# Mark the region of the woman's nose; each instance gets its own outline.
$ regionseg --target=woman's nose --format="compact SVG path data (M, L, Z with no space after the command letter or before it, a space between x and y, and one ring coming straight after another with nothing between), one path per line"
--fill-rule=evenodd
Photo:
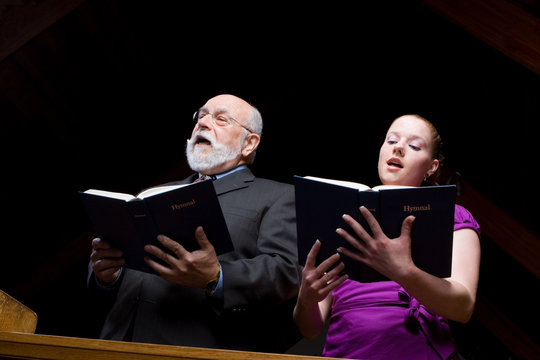
M404 148L402 144L401 143L398 143L394 144L393 152L398 154L402 156L403 156L404 152Z

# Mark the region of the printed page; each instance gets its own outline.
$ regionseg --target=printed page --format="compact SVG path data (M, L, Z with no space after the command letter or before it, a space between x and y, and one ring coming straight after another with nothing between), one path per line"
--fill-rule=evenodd
M364 184L348 181L332 179L323 178L311 176L305 176L304 178L328 183L336 185L343 186L356 189L363 191L364 190L370 190L372 189L368 186Z
M373 187L373 190L377 190L375 191L381 190L396 189L411 188L415 188L414 186L398 185L381 185Z
M128 201L129 201L136 198L134 196L130 194L115 192L94 189L90 189L84 192L86 193L105 197L118 199Z
M157 186L159 187L150 188L141 192L136 196L140 199L146 198L155 195L159 194L173 190L186 186L191 184L177 184L178 185Z

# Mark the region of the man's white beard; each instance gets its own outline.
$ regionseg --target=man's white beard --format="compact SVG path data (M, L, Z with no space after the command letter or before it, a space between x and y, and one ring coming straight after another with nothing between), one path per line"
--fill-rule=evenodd
M212 134L206 131L199 131L191 137L192 138L187 140L186 149L186 155L190 168L197 172L204 172L210 170L219 166L238 157L242 150L242 145L243 139L240 140L236 148L224 145L217 142ZM204 148L202 149L195 146L197 137L203 137L210 142L211 152L205 156L204 153L208 149Z

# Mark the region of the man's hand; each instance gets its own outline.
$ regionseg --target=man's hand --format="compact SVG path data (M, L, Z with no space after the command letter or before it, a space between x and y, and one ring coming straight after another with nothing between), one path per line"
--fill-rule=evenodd
M99 238L94 238L92 241L91 266L96 277L104 284L111 283L116 280L120 273L121 267L124 265L125 261L122 257L122 251L116 248L112 248L108 242Z
M205 288L210 281L214 280L219 271L219 262L214 248L207 238L202 227L199 226L195 232L195 236L201 249L190 252L177 242L163 235L158 235L158 241L166 248L170 250L172 254L166 252L153 245L146 245L144 249L150 254L154 255L168 265L168 267L161 264L153 260L149 257L145 257L145 260L152 269L164 279L170 282L193 288Z

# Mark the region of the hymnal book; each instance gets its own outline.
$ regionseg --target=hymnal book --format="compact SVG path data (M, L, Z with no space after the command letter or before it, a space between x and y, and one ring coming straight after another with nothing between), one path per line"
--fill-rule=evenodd
M92 189L83 192L79 192L90 219L100 237L110 242L112 246L123 251L127 267L152 273L153 271L144 260L145 256L151 255L144 251L145 244L152 244L164 249L157 239L157 235L163 234L178 242L189 251L200 249L194 234L197 227L202 226L208 238L214 247L217 254L233 251L233 245L212 181L208 180L187 184L160 186L143 191L135 196L128 194Z
M409 214L416 217L412 227L411 253L415 265L432 275L443 278L451 275L454 213L456 190L455 185L413 187L386 185L371 188L363 184L352 182L308 176L294 176L296 208L299 264L305 265L307 255L316 240L320 240L321 246L317 260L318 264L336 252L339 246L355 249L335 231L340 226L352 235L357 236L342 218L342 214L349 214L355 219L371 234L370 228L358 209L363 205L372 212L386 235L390 238L399 237L403 221ZM342 260L345 265L345 271L351 279L363 282L383 281L388 279L366 265L342 255Z

